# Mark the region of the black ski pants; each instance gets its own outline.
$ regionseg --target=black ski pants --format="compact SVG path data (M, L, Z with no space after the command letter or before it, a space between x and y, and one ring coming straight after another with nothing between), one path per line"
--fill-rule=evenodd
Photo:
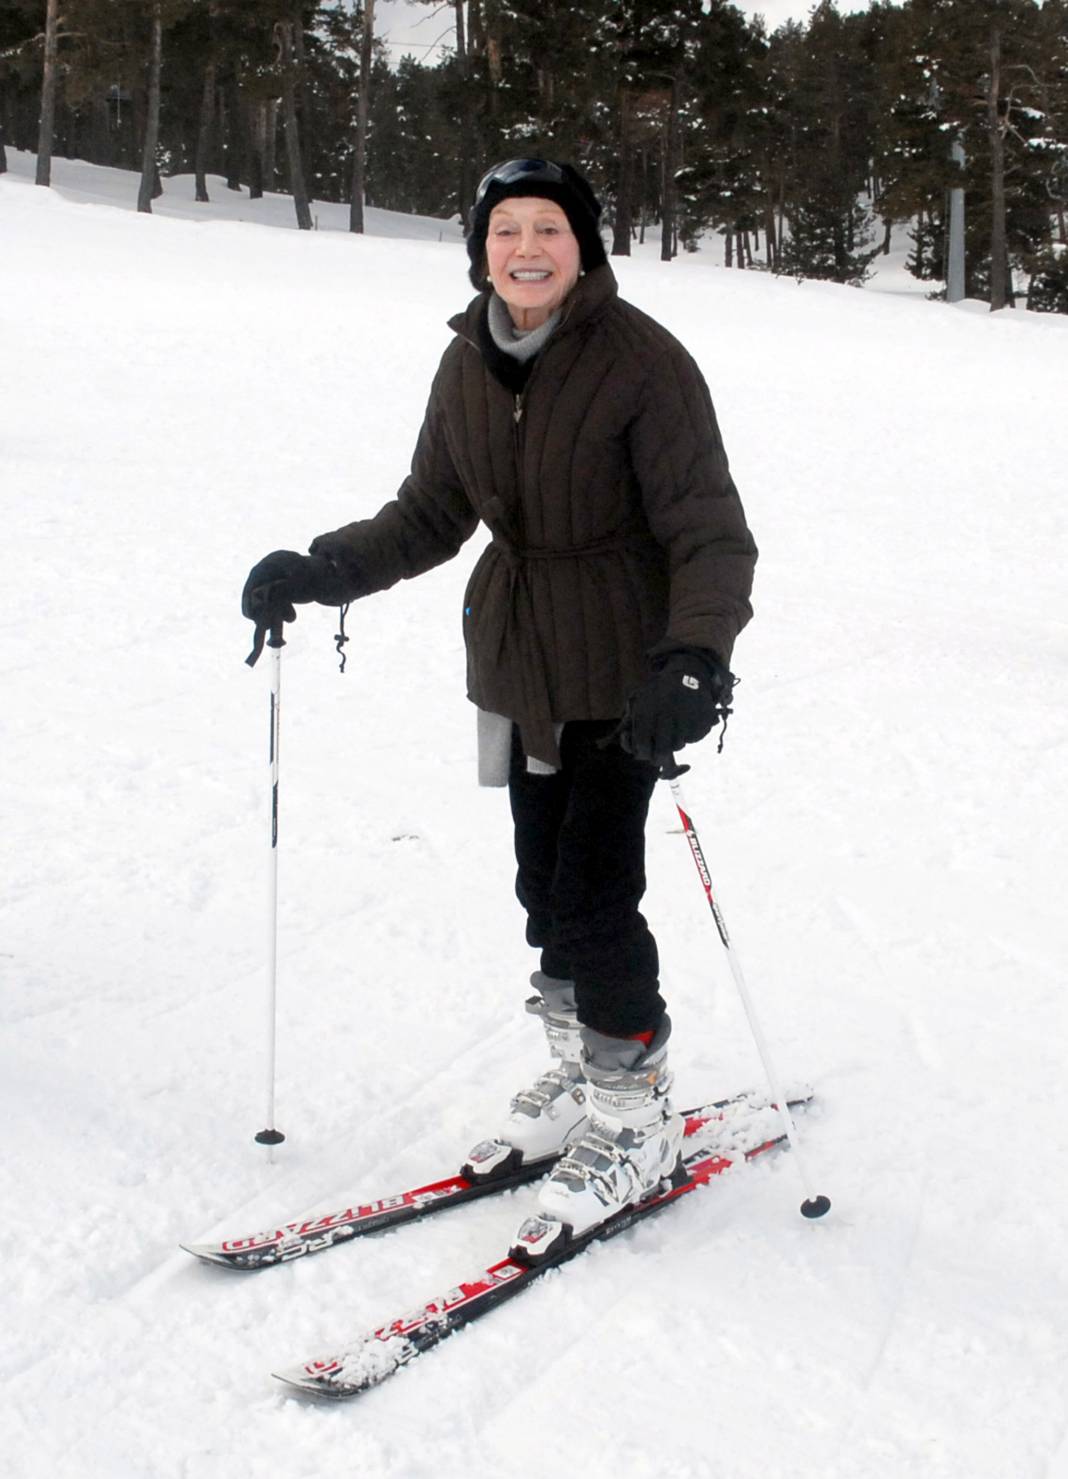
M518 869L515 893L528 914L526 941L541 951L541 969L553 978L574 980L579 1022L617 1038L657 1029L666 1007L659 993L657 946L638 905L645 891L645 822L657 775L655 768L626 754L615 742L602 748L597 744L616 727L614 721L576 721L565 724L560 744L562 768L552 775L530 775L514 728L509 785Z

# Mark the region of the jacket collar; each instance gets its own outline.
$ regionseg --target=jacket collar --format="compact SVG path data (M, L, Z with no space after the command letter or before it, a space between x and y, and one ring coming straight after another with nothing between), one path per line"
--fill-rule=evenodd
M610 266L606 263L593 269L580 278L566 305L563 319L553 335L554 341L598 317L615 299L618 293L618 285ZM455 333L476 345L480 343L479 324L485 317L489 294L484 292L470 302L465 310L449 319L449 326Z

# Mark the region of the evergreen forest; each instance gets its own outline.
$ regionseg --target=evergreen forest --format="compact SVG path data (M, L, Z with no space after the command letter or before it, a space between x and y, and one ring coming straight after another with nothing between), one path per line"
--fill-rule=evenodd
M952 201L963 202L963 290L996 309L1019 302L1039 311L1068 312L1068 0L876 0L867 11L841 15L830 0L776 30L720 0L435 0L450 41L442 55L391 63L375 32L374 0L0 0L0 172L7 167L4 144L37 154L37 184L48 185L54 154L140 171L139 209L147 212L171 175L193 174L198 201L214 189L291 193L299 227L312 228L311 200L349 201L351 229L363 230L363 206L466 220L479 174L492 161L527 154L572 160L587 172L606 205L605 228L616 256L655 231L665 262L681 251L718 251L729 266L860 284L896 229L910 233L909 270L944 292Z

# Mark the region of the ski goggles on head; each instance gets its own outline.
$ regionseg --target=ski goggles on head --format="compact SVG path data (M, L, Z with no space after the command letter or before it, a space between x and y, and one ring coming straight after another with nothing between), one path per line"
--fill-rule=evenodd
M518 183L550 183L561 185L565 183L565 174L560 166L542 159L514 159L494 166L481 179L475 192L475 205L480 204L493 184L506 186Z

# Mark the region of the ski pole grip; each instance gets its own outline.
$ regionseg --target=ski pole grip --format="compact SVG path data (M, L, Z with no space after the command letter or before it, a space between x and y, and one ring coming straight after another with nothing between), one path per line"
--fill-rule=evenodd
M687 764L679 764L673 754L667 762L660 766L659 773L660 778L669 782L677 779L688 772L691 767Z
M255 666L262 653L266 641L266 645L276 649L286 645L283 635L284 622L279 622L276 626L271 626L269 638L267 635L268 627L257 625L255 629L253 648L244 662L251 667Z

